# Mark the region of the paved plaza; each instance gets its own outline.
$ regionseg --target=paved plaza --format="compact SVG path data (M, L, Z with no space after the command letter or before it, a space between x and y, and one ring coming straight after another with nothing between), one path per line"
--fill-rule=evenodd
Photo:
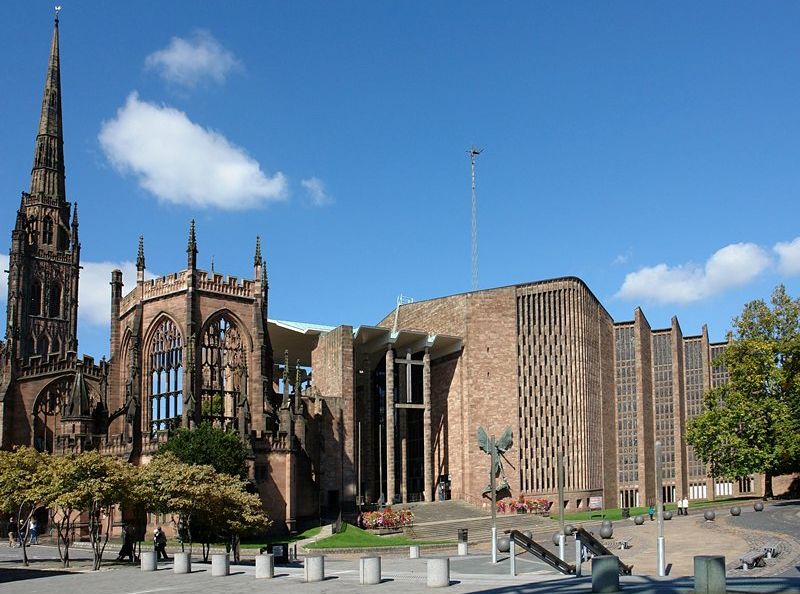
M210 565L194 561L192 575L174 575L171 562L161 563L157 572L143 572L136 566L110 562L99 572L88 571L85 560L91 558L89 549L75 547L72 552L75 568L71 571L60 571L55 546L30 547L31 567L22 569L19 549L0 547L0 592L59 594L66 591L84 594L128 594L217 592L244 593L265 591L290 594L361 591L394 592L407 593L429 591L426 584L426 559L407 559L405 555L381 553L383 582L376 586L359 586L358 554L327 555L325 561L325 581L305 584L302 561L285 566L277 566L273 580L256 580L252 559L245 559L241 565L231 565L231 576L211 577ZM745 510L739 518L725 517L720 509L716 522L704 522L700 513L666 522L667 558L671 573L664 579L646 574L655 574L655 522L636 527L627 522L615 523L615 538L631 538L633 547L620 553L625 562L634 564L634 576L621 579L624 592L671 592L675 594L693 592L692 559L695 554L724 554L728 563L729 592L756 593L800 592L800 547L796 538L800 533L800 504L788 503L769 506L763 514ZM500 593L591 592L591 563L583 563L584 578L562 576L543 563L526 554L517 556L517 577L510 576L508 555L501 555L499 563L493 565L485 547L473 547L469 557L457 557L454 550L423 552L423 557L451 556L451 585L448 591L453 593L484 592ZM737 557L765 539L778 540L783 543L783 553L765 567L745 572L733 568ZM116 547L109 546L108 557L115 557ZM574 549L568 547L568 560Z

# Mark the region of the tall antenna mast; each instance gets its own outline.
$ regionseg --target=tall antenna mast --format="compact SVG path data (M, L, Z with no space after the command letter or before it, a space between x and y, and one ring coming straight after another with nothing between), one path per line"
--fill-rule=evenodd
M473 291L477 291L479 287L478 278L478 256L477 233L477 204L476 181L476 174L475 170L476 158L482 151L473 144L467 152L470 158L471 166L472 193L471 200L472 217L471 226L471 287Z

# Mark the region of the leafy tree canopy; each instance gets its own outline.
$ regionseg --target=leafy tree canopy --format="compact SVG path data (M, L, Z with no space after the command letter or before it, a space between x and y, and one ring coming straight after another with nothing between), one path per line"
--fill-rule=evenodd
M214 428L209 422L205 422L193 429L182 428L166 442L160 446L157 457L169 451L179 460L187 464L209 465L219 472L243 478L247 477L247 466L246 462L248 454L247 446L236 432Z
M701 461L709 465L711 475L715 477L737 477L762 472L767 476L766 495L772 496L771 476L800 468L800 300L792 299L781 284L774 290L769 304L760 299L746 304L741 315L733 320L735 335L727 350L712 364L724 366L729 374L728 384L710 390L705 396L705 411L688 423L687 440Z

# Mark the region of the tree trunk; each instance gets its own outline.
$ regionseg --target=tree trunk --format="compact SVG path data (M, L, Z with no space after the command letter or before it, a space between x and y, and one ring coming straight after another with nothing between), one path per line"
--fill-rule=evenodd
M772 479L773 478L772 473L766 471L765 476L765 482L764 499L772 499L774 496L773 492Z

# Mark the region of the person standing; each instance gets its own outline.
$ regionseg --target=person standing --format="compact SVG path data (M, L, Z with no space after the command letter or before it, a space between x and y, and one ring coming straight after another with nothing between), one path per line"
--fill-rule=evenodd
M683 502L683 515L688 517L688 513L689 501L687 497L684 497Z
M38 524L35 518L31 518L29 524L29 533L30 535L29 540L29 545L38 545Z
M648 512L650 520L653 521L654 519L655 513L655 509L654 505L651 504L649 507Z

